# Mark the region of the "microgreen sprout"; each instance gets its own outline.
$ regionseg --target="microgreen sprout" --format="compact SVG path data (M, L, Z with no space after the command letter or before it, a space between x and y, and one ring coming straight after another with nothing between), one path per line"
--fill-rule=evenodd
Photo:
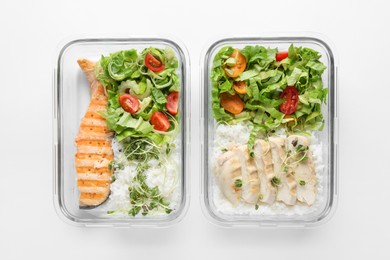
M129 196L132 207L127 214L134 216L140 213L144 216L154 209L162 209L168 214L173 211L169 206L169 202L166 201L163 196L160 192L157 186L150 188L146 183L146 176L143 171L145 171L145 167L137 167L138 174L133 178L132 185L128 187L129 192Z
M115 171L119 169L120 170L121 170L125 167L124 166L123 164L118 162L114 160L113 160L108 164L108 168L110 171L113 170Z
M134 161L143 162L147 161L153 158L158 159L159 153L160 155L160 149L162 149L158 146L152 141L148 139L142 138L128 138L124 140L123 139L122 144L124 148L124 153L126 157L129 161L134 160Z
M234 183L235 187L240 188L242 187L242 180L240 179L236 179Z
M281 182L280 178L277 178L276 176L272 178L271 181L272 186L276 187L277 186L281 183Z
M296 152L298 153L307 151L308 150L308 146L306 146L299 144L296 148Z

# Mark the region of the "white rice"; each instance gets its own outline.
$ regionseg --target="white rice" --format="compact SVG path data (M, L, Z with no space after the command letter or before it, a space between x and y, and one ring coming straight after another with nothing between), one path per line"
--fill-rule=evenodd
M323 204L324 196L324 167L322 159L322 145L316 137L312 134L310 149L312 151L317 181L317 193L315 203L311 206L298 202L293 206L288 206L281 202L275 202L271 205L265 204L260 204L258 209L256 210L254 205L242 202L235 208L225 197L219 188L214 176L211 177L212 197L213 203L216 210L223 214L232 215L284 215L288 216L295 215L303 215L312 213L318 210ZM216 128L214 142L213 157L211 161L215 162L217 157L222 154L222 149L228 149L233 146L238 145L246 145L249 138L251 127L244 123L240 123L235 125L217 125ZM283 130L276 133L281 137L286 136Z
M162 152L159 158L162 163L155 159L150 160L148 163L151 167L144 172L146 176L146 184L151 188L158 186L160 192L167 202L168 200L170 209L175 209L180 200L179 178L180 166L180 136L176 136L175 140L171 144L171 149L169 155L166 155L166 153ZM132 185L133 179L136 175L136 169L137 163L133 162L128 162L123 153L121 144L114 138L112 142L112 146L114 153L114 159L118 162L127 162L127 165L121 170L117 170L114 172L116 179L110 186L111 192L108 202L105 206L106 209L115 211L117 215L127 215L131 207L128 187ZM166 213L162 208L150 211L148 215L165 215ZM162 151L165 151L164 147Z

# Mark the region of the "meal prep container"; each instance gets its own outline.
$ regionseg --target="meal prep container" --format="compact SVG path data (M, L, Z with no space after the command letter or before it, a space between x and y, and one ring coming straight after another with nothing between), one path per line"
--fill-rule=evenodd
M213 223L227 227L242 226L273 227L282 227L299 228L316 226L330 218L336 207L338 194L337 177L337 166L338 136L337 125L338 121L337 106L337 64L334 52L327 41L323 40L323 36L279 36L263 37L241 38L227 38L218 40L212 43L204 52L201 66L202 98L201 114L202 130L202 162L201 193L202 209L207 218ZM325 124L324 129L319 133L318 138L322 144L322 153L324 169L323 182L323 198L319 206L315 211L308 214L263 214L265 215L235 213L230 215L218 209L214 202L213 197L215 191L215 182L213 170L215 159L213 155L216 125L211 106L211 85L210 74L214 57L221 48L229 45L240 49L247 45L261 45L266 47L277 48L281 51L287 50L291 43L297 46L309 47L319 52L322 56L321 60L327 68L322 76L323 84L324 88L328 88L328 95L327 104L322 107Z
M184 46L176 41L163 38L80 38L70 40L62 45L55 60L54 79L54 102L53 117L54 135L53 139L54 185L54 203L58 215L66 222L80 226L113 226L117 227L140 226L157 227L170 225L179 222L183 217L187 209L189 197L188 187L189 169L188 163L189 153L189 121L190 117L189 108L190 95L189 80L189 64L188 55ZM181 93L179 103L179 111L182 111L180 136L181 154L178 186L181 197L175 210L170 214L162 216L139 216L135 217L127 216L123 217L107 216L100 206L93 209L79 209L77 179L74 156L76 151L75 138L78 132L81 120L85 113L90 101L89 84L84 74L77 63L77 59L86 58L97 62L102 55L107 55L114 52L133 48L139 51L151 46L162 48L168 47L173 50L178 60L179 65L177 71L181 84Z

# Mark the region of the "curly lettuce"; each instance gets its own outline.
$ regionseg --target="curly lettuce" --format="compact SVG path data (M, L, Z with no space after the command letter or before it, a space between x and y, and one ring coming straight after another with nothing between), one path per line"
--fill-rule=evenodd
M110 85L113 86L117 86L120 81L131 78L137 78L137 73L138 67L136 62L138 55L135 49L125 50L113 53L108 56L102 56L99 62L96 67L96 71L97 79L106 87Z

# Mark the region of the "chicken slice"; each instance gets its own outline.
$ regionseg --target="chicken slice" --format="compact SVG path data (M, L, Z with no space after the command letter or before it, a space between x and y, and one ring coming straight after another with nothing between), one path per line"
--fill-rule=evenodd
M275 180L273 183L277 186L277 195L276 199L283 202L287 205L295 205L297 197L296 193L297 185L294 176L290 172L286 172L284 168L284 162L286 155L284 148L285 144L285 139L280 137L270 137L269 140L271 148L271 152L274 166Z
M237 187L237 183L242 183L241 166L240 160L234 152L228 151L223 154L217 158L217 162L216 163L214 172L220 189L226 198L235 206L239 204L241 196L242 191L241 187Z
M288 162L291 173L292 172L295 179L298 184L297 187L297 198L300 202L307 203L310 207L315 201L317 191L316 186L317 180L313 160L312 153L309 149L310 145L310 141L308 137L297 135L290 135L287 139L287 147L290 152L291 150L291 158Z
M241 164L242 184L242 199L246 202L250 204L256 204L259 198L260 192L260 187L259 178L256 166L253 159L250 157L247 146L241 146L233 150L236 154L239 159Z
M254 161L257 168L259 178L260 186L260 201L264 203L270 204L274 203L276 196L276 190L274 186L272 186L271 181L274 176L273 165L271 150L269 143L265 141L260 139L255 142L254 149Z

